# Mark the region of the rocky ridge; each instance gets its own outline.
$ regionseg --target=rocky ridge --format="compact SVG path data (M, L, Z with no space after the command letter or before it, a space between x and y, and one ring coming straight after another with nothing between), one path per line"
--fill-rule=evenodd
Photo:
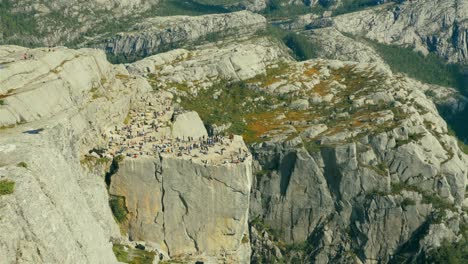
M187 16L163 17L157 17L149 18L144 21L133 26L129 32L123 32L104 40L100 40L98 44L93 46L106 50L106 52L116 55L146 56L171 47L192 42L208 37L215 34L219 35L228 36L233 35L238 37L248 35L266 27L266 19L259 15L246 11L242 11L226 14L217 14L191 17Z
M382 43L400 45L411 47L426 54L432 52L452 63L466 64L468 51L466 24L468 11L466 1L429 1L405 1L399 4L391 3L351 13L330 17L325 17L317 15L302 15L284 27L298 29L302 28L315 29L334 26L338 31L365 37Z

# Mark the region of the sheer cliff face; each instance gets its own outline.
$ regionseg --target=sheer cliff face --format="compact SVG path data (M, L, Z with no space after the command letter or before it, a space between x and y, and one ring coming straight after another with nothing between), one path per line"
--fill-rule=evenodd
M183 258L188 255L199 260L227 261L237 263L247 263L250 258L250 252L248 222L249 201L251 184L251 159L247 160L239 164L217 165L210 165L198 164L186 159L161 157L161 159L142 158L125 160L120 164L118 173L112 177L111 194L125 197L130 216L128 227L129 237L134 240L158 242L170 256Z
M130 100L137 91L148 87L141 83L142 79L120 80L117 76L128 73L122 67L114 67L107 62L103 53L94 50L42 49L31 50L12 46L2 46L0 50L2 69L0 84L2 96L0 150L0 178L15 182L14 193L0 197L1 216L0 223L0 256L0 263L116 263L110 239L120 235L108 205L108 197L100 170L88 170L80 164L81 151L100 144L99 138L102 128L115 122L120 122L125 116ZM27 60L22 59L25 53L29 56Z
M133 105L139 103L144 95L155 99L154 104L168 92L155 93L146 80L137 76L131 76L124 67L111 65L105 59L104 53L96 50L71 50L64 48L27 49L14 46L5 46L0 49L2 67L0 116L2 121L0 143L0 180L7 180L15 183L14 193L0 196L1 211L10 217L0 218L1 240L0 247L1 263L111 263L116 262L111 241L126 243L127 233L121 235L109 208L109 198L103 176L110 165L110 160L88 155L90 149L101 149L107 147L103 135L110 129L123 123ZM166 155L137 159L123 159L117 174L111 178L110 192L114 195L125 196L129 212L127 229L129 239L151 243L165 256L191 259L248 263L250 256L248 217L251 183L251 156L237 164L219 161L224 156L212 152L210 156L190 159ZM206 130L196 114L184 113L173 117L170 112L167 122L171 123L168 132L178 136L206 136ZM222 151L227 156L240 152L249 153L241 137L236 136L228 142ZM195 115L199 122L194 122Z
M195 261L236 263L285 261L292 262L299 260L318 263L390 261L394 257L411 258L438 246L445 240L458 241L468 220L466 194L468 159L438 113L432 99L451 100L461 106L467 101L453 89L423 84L391 71L369 46L354 42L332 27L311 32L311 38L332 37L321 44L328 48L326 56L344 61L319 59L295 62L282 45L266 37L244 38L201 46L193 50L177 49L125 65L112 65L106 61L104 52L90 49L0 47L0 180L15 182L14 192L0 197L0 220L0 263L115 263L111 241L130 245L139 243L176 261ZM146 116L144 105L166 110L155 141L163 141L170 137L208 137L203 123L195 112L182 111L182 104L187 98L195 100L194 108L209 118L222 115L216 126L228 136L233 131L244 131L248 147L240 136L234 136L208 153L149 152L111 160L105 149L110 147L108 133L128 124L131 112ZM192 18L147 19L134 34L122 33L126 40L107 43L110 49L130 54L136 51L152 52L161 46L154 34L167 34L168 43L195 39L219 29L228 30L251 25L265 27L265 19L247 12ZM123 198L127 216L118 226L109 208L109 194ZM206 112L224 94L243 107L231 112ZM408 22L417 28L425 16L408 11L420 2L404 5L400 12L415 19ZM368 12L381 21L381 11L363 11L347 15L357 31L362 28L359 16ZM456 24L450 16L464 5L456 2L458 7L443 6L448 13L444 30ZM242 84L239 94L233 96L229 82ZM342 17L336 17L337 27L349 28ZM200 99L204 91L211 91L205 102ZM409 32L410 40L421 38ZM429 17L440 19L435 10ZM162 32L154 25L164 25ZM234 160L241 153L246 158ZM144 3L139 0L121 3ZM452 54L463 54L462 49Z
M456 141L447 134L446 124L438 114L434 105L422 92L425 86L409 79L403 80L385 70L363 65L320 61L304 63L317 71L308 80L315 84L311 89L314 99L310 100L310 111L315 112L310 128L303 129L304 120L290 122L299 136L293 133L289 135L290 140L285 140L285 135L272 133L267 135L272 138L266 142L252 145L252 152L258 164L255 174L251 205L251 217L259 230L268 225L270 234L292 244L299 244L305 241L315 250L302 250L300 258L319 263L354 261L390 260L393 255L407 257L440 245L443 239L453 239L460 235L459 227L464 224L465 213L461 210L464 202L468 160L465 154L460 151ZM268 236L260 235L256 231L252 240L259 241L260 246L254 247L253 261L280 259ZM328 89L334 96L324 109L316 110L329 94L323 92L328 73L334 81ZM294 76L295 85L303 80L300 74L313 71L302 68L293 71L291 66L286 76ZM351 66L355 69L345 77L337 73ZM353 80L359 79L359 89L353 92ZM438 199L446 201L442 203L433 202ZM281 85L274 90L281 91ZM312 82L316 78L321 81Z

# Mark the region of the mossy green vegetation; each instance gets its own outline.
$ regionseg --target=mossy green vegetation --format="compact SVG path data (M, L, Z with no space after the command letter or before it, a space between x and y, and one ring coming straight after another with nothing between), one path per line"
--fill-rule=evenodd
M13 9L13 1L9 0L2 0L0 3L0 35L4 38L8 38L13 36L17 34L25 35L30 34L37 36L37 25L33 15L31 13L17 12ZM17 42L17 44L27 45L32 43Z
M114 216L118 223L123 223L127 218L128 211L126 207L125 197L119 196L113 196L113 194L110 198L109 203L111 209Z
M17 165L17 167L28 168L28 166L26 162L19 162Z
M302 61L307 60L318 57L318 53L319 47L315 45L313 41L302 34L285 30L278 27L273 26L269 26L264 30L262 30L257 33L257 35L262 36L268 36L278 40L287 46L292 52L292 54L297 60Z
M12 194L14 192L15 184L16 183L10 180L0 180L0 197L1 195L5 195Z
M442 58L432 52L427 55L415 51L411 48L394 45L383 44L369 39L364 39L374 47L381 56L394 72L400 72L406 74L410 77L425 83L457 88L463 96L468 96L468 67L455 64L449 64ZM457 138L466 144L468 141L468 124L465 117L468 115L468 108L454 115L451 107L440 106L438 110L447 122L454 130ZM464 145L460 145L464 152L468 150ZM357 38L354 36L347 34L349 37Z
M413 78L426 83L459 88L463 92L466 83L461 67L454 64L448 64L440 57L432 53L425 55L420 52L416 52L412 48L379 43L371 40L367 40L377 51L394 72L402 72Z
M376 6L379 2L375 0L346 0L348 1L343 1L341 5L339 5L337 9L333 10L333 14L334 16L358 11L365 9L369 7ZM327 7L329 6L324 6Z
M134 264L152 264L156 254L153 252L149 252L141 249L135 248L131 248L124 245L115 244L114 246L113 244L113 250L116 257L118 261L125 263Z
M291 18L302 15L310 13L314 13L318 14L322 13L327 10L321 5L315 5L311 7L300 4L294 4L288 3L291 1L285 0L271 0L267 2L267 6L265 10L264 10L262 14L271 20L281 20Z
M186 15L195 16L199 15L219 13L226 13L231 11L222 5L231 4L239 1L225 0L218 1L210 0L186 0L182 1L178 0L163 0L145 15L152 16L163 16Z

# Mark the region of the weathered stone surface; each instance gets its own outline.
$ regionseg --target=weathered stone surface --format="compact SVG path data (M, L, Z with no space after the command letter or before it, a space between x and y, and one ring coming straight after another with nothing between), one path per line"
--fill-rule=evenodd
M260 15L246 11L239 12L189 17L190 16L157 17L149 18L133 27L129 32L124 32L105 40L101 41L94 46L104 49L113 54L148 56L168 46L173 46L182 42L186 43L200 39L211 34L215 34L227 36L230 35L240 36L253 33L257 30L262 29L266 27L266 19Z
M250 256L250 247L248 243L248 216L251 182L251 157L239 164L211 165L205 165L199 161L180 158L170 157L164 155L160 158L151 158L125 159L119 166L119 171L113 176L110 191L113 195L125 196L130 216L128 229L130 237L135 240L152 241L164 246L171 257L180 257L191 255L190 260L205 260L207 256L214 256L220 260L231 261L238 263L248 263Z
M424 53L434 52L451 62L456 62L466 64L468 59L468 44L467 39L468 27L467 23L468 13L468 4L465 0L447 1L428 0L430 1L406 1L402 4L381 7L343 15L333 18L334 25L340 31L361 35L365 36L383 43L394 44L401 44L414 47L415 49Z
M8 61L3 67L0 82L5 105L0 106L2 114L0 119L2 125L18 125L12 128L3 128L0 139L1 179L9 179L15 182L15 193L0 197L1 215L9 215L0 219L0 247L1 263L117 263L109 239L121 236L108 205L108 197L103 177L104 169L89 170L80 163L83 151L100 144L99 136L102 129L114 122L122 121L131 98L139 90L133 85L136 80L118 80L118 74L125 73L125 69L108 64L103 53L90 50L82 50L76 51L61 49L51 52L40 49L31 50L3 45L1 61ZM99 83L96 92L112 91L112 97L90 99L94 83ZM23 53L32 54L35 59L19 60ZM27 168L16 166L20 162L25 162ZM102 85L101 79L106 79L107 85ZM124 89L129 97L121 96Z
M197 139L203 137L207 137L207 132L205 127L202 121L196 112L187 112L180 114L176 115L172 128L172 134L174 138L191 137Z
M173 83L186 85L190 88L196 88L199 86L211 86L213 83L212 79L237 81L248 79L260 74L265 74L267 67L271 65L275 65L280 60L290 61L291 58L286 51L266 38L259 38L251 40L244 40L243 42L229 43L220 47L210 46L194 51L190 51L179 49L164 53L148 57L140 61L127 65L129 72L140 75L154 74L158 81L155 85L162 88L170 87Z
M434 218L445 210L449 216L438 221L460 223L464 214L459 211L464 201L468 159L457 146L454 138L447 135L447 126L438 113L434 104L423 92L429 90L434 91L433 99L446 100L436 92L440 87L432 87L407 78L403 82L391 79L403 77L391 73L386 67L375 67L370 64L318 60L289 65L287 73L282 75L290 82L312 83L309 94L320 98L332 93L334 97L325 106L318 104L317 109L311 108L316 125L310 126L310 131L302 127L308 123L298 120L287 122L279 134L265 133L267 142L252 145L251 150L259 163L254 171L256 175L251 197L251 218L261 232L267 230L272 235L288 244L300 244L305 242L314 248L313 252L297 250L282 258L290 260L294 258L319 263L359 261L364 263L378 259L388 261L391 254L416 254L439 245L440 238L454 238L454 234L458 234L457 224L440 226ZM267 242L259 243L257 239L254 258L267 257L267 261L279 260ZM380 81L361 82L352 93L352 83L345 80L356 78L354 74L361 76L362 80L377 75ZM428 197L437 197L451 204L453 208L427 203ZM415 252L404 251L403 243L414 243ZM431 230L431 235L416 237L417 230ZM304 129L298 138L294 130L286 130L291 124L298 129ZM303 97L303 93L291 90L287 95ZM370 122L369 130L363 128L361 122ZM380 110L363 111L364 117L357 113L367 108ZM341 78L341 73L345 73L347 78ZM442 88L449 93L452 89ZM371 112L373 117L365 118ZM394 124L382 129L378 128Z

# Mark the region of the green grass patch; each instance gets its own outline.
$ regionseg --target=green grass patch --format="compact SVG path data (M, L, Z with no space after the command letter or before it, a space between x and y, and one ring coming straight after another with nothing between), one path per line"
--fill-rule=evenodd
M271 0L267 2L267 6L263 13L261 14L271 20L279 20L293 18L302 15L310 13L320 14L327 10L321 5L307 6L303 4L293 4L289 3L289 0Z
M0 180L0 197L1 195L5 195L12 194L14 192L15 182L8 180Z
M113 250L116 257L119 262L134 264L152 264L155 257L155 252L150 252L140 249L127 247L127 246L116 244L117 245L113 245Z
M195 16L207 14L224 13L230 12L231 11L222 5L227 4L239 1L220 0L222 1L198 0L186 0L182 1L178 0L162 0L159 4L154 7L147 15L152 16L169 16L182 15Z
M0 3L0 31L5 39L13 36L17 34L28 34L37 35L37 25L33 15L30 12L26 13L16 12L13 8L13 1L9 0L2 0ZM26 43L16 43L19 44L28 44Z

